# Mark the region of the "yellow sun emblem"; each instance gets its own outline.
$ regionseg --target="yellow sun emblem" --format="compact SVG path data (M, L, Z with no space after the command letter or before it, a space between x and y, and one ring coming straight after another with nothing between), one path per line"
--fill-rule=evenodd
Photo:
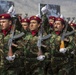
M1 17L4 18L4 16Z

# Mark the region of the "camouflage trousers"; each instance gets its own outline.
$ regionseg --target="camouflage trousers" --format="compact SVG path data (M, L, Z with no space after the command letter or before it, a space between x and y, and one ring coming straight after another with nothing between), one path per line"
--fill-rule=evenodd
M15 60L13 61L9 61L5 59L3 60L4 62L2 66L0 68L0 75L26 75L25 72L24 62L23 59L19 58L15 58Z
M54 75L75 75L75 72L76 68L74 66L74 61L73 57L52 57L51 60L51 66L53 74Z
M26 72L26 75L50 75L51 70L47 68L49 67L47 66L51 66L48 64L51 62L47 62L46 59L42 61L37 60L37 52L36 54L35 50L33 50L31 51L26 49L25 52L26 57L25 58L25 64L24 62L25 66L26 71L25 69ZM48 70L48 74L47 72Z

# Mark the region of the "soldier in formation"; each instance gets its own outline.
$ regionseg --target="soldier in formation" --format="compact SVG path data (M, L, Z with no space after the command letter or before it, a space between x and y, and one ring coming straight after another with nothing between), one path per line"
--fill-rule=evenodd
M24 68L23 64L25 63L23 62L24 60L22 57L24 56L23 47L22 49L23 45L20 44L20 46L18 42L17 42L19 38L14 39L16 38L14 38L14 34L16 34L15 25L16 24L13 24L12 17L11 18L10 14L1 14L0 17L0 25L1 29L0 34L0 74L3 75L18 75L24 73L23 71L24 69L22 68ZM16 22L16 21L15 19L14 23Z
M76 37L76 31L75 26L73 26L71 31L68 30L68 26L70 26L64 19L57 17L59 18L53 17L55 16L50 16L48 22L48 24L50 24L50 26L49 28L52 28L51 32L48 32L49 29L47 31L45 27L49 25L44 26L45 25L43 19L42 19L37 16L32 16L28 19L29 18L25 18L17 22L22 22L18 24L21 24L21 31L17 30L16 27L16 23L17 19L16 18L12 19L13 18L9 15L11 14L1 14L0 17L0 74L3 75L74 75L76 74L75 70L76 72L76 40L75 35ZM19 32L19 36L18 34Z

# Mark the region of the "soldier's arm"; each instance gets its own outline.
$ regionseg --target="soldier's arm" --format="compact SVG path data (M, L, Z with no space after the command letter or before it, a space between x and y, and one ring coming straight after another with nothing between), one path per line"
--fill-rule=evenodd
M74 36L70 35L72 36L69 36L69 41L67 43L67 47L66 45L67 51L71 52L74 51L75 47L75 45Z

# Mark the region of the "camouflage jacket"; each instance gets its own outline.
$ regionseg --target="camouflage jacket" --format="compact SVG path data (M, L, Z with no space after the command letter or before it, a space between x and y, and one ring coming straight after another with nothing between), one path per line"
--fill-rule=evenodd
M50 47L50 48L52 51L59 52L61 42L61 38L62 34L58 35L54 32L52 32L50 40L50 45L49 43ZM75 44L74 41L73 36L67 36L67 38L66 36L64 40L65 48L67 48L67 51L71 51L74 47L75 46L71 44Z
M51 68L54 74L58 74L58 72L64 68L64 69L69 68L67 67L72 67L73 69L73 62L74 58L73 60L72 50L73 52L75 50L75 46L74 39L72 35L70 36L65 37L64 41L65 49L66 47L66 52L65 53L61 53L60 51L61 39L62 34L58 35L54 32L53 33L52 31L51 36L48 42L46 43L50 43L47 45L49 46L48 55L51 57L49 58L51 66L48 68L52 67ZM70 65L71 66L69 66L69 65ZM69 69L67 69L67 70L68 70Z
M37 60L37 56L39 55L37 54L39 50L37 45L38 39L39 37L38 37L38 34L36 34L35 36L32 36L32 34L29 32L27 35L25 35L25 37L23 37L23 40L24 40L24 45L26 46L24 47L24 53L25 53L25 68L26 68L26 75L30 75L31 74L31 75L35 75L40 73L43 73L43 70L40 69L42 66L44 66L44 65L42 65L43 64L43 61L39 61L39 60ZM47 50L48 50L48 46L47 46L46 40L42 41L41 43L43 44L41 45L41 50L42 50L43 54L46 54ZM44 74L41 74L44 75ZM44 35L45 36L45 34ZM37 73L35 74L35 73ZM41 72L42 71L42 72Z

